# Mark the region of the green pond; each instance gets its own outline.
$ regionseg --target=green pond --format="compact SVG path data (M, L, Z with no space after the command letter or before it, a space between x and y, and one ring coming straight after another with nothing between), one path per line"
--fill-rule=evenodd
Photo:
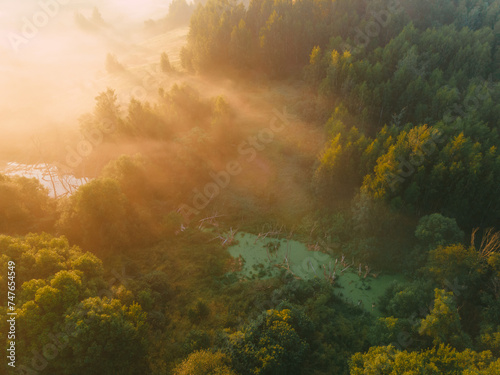
M379 296L380 297L393 281L405 282L403 275L390 275L378 274L372 270L365 278L365 263L361 268L361 276L359 276L359 263L342 272L351 262L347 261L345 267L341 263L342 255L332 256L319 251L312 251L303 243L293 240L269 238L264 238L248 233L239 232L235 236L236 243L227 249L233 258L243 258L243 266L237 273L248 279L256 278L263 279L278 276L283 268L288 269L297 277L307 280L317 277L327 282L327 278L332 275L335 268L335 279L334 286L337 294L347 301L360 306L377 315L381 314L377 305ZM337 258L337 265L334 264Z

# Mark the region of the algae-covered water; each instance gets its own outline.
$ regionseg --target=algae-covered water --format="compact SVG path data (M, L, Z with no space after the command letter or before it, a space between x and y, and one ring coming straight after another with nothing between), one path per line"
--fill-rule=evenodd
M378 299L394 281L405 282L403 275L387 275L370 272L366 275L365 263L361 265L361 277L359 273L359 263L354 266L347 259L342 266L342 255L334 256L318 251L312 251L303 243L293 240L269 238L264 238L248 233L238 232L235 237L237 244L230 246L228 250L232 257L237 258L241 257L243 261L242 269L238 272L242 277L263 279L278 276L281 269L289 269L296 277L307 280L317 277L329 283L335 271L335 280L332 285L338 294L347 301L360 306L378 315L380 313L377 305Z

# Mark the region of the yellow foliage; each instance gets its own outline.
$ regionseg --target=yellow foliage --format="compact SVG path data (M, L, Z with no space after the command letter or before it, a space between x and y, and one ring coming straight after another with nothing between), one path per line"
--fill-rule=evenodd
M329 169L334 166L337 159L341 152L342 148L340 141L340 134L337 134L337 136L331 140L330 144L322 153L320 157L321 167Z
M339 59L339 55L338 51L334 49L331 54L331 61L332 65L336 65L337 64Z
M317 64L318 63L321 56L321 49L319 46L315 46L312 50L311 54L310 55L310 64L313 65Z

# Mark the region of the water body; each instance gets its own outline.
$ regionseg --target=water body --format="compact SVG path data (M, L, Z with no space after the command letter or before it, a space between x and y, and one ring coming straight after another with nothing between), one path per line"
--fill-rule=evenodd
M394 281L399 282L405 282L403 275L384 275L371 272L365 277L365 264L361 268L361 277L359 273L359 264L350 267L342 273L346 266L341 265L341 256L335 257L319 251L310 251L304 243L292 240L268 238L260 238L253 234L238 232L235 237L238 243L227 248L233 258L243 258L243 266L238 273L240 277L250 279L256 278L263 279L278 276L282 269L289 269L295 276L305 280L319 278L329 282L328 278L335 272L335 281L333 285L338 295L350 302L376 314L380 314L377 304L379 298ZM337 266L334 265L337 258Z
M72 175L60 173L57 167L53 165L43 163L37 164L25 164L13 162L8 162L0 172L9 176L20 176L28 178L35 178L39 180L41 184L49 190L49 195L55 198L66 196L72 194L80 186L90 181L88 178L77 178Z

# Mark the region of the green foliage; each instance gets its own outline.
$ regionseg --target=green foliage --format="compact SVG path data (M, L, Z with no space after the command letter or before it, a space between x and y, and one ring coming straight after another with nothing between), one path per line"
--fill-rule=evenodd
M198 330L191 330L187 335L184 343L184 347L187 353L191 353L195 351L206 349L210 348L211 341L211 337L207 332Z
M500 307L495 286L497 282L496 270L490 266L490 260L496 257L494 253L488 256L483 254L472 246L468 247L461 245L452 245L445 247L439 247L429 252L429 260L424 272L437 282L438 287L445 287L452 290L455 294L459 305L464 328L473 335L479 334L480 329L491 329L500 323ZM483 320L481 324L479 318L482 314Z
M249 52L253 47L252 34L245 21L243 19L239 21L238 25L233 27L230 38L230 47L229 54L232 61L235 65L247 68L251 67L251 66L255 59L255 56L252 56Z
M322 65L323 60L322 57L322 52L320 46L314 46L309 57L309 65L305 69L305 79L313 84L319 83L322 78L324 68Z
M492 352L494 356L498 358L500 355L500 325L495 330L489 329L482 333L479 338L479 345L482 350L488 350Z
M304 368L304 372L308 373L316 370L323 374L334 373L346 373L348 369L348 361L352 353L368 349L368 339L369 327L374 324L370 316L358 308L346 302L335 294L334 290L327 284L323 283L321 288L316 287L304 289L303 293L309 291L305 304L309 315L314 325L315 330L313 338L309 340L311 347L311 353Z
M85 253L77 258L71 263L71 267L76 270L83 272L84 275L90 278L97 277L101 277L104 271L103 268L102 261L94 255L90 253Z
M308 349L307 338L311 323L307 318L297 310L284 309L282 310L269 310L263 314L244 331L232 334L230 338L233 366L238 373L245 374L300 374L300 365L304 360Z
M478 252L473 247L469 247L459 244L445 246L440 246L429 252L428 269L429 274L432 275L435 280L443 285L447 282L456 281L460 283L465 283L468 285L479 278L481 274L485 272L484 265Z
M323 87L327 91L334 87L348 95L349 104L353 109L363 103L368 106L367 112L383 122L405 107L406 116L419 116L419 122L435 108L430 100L442 85L433 78L441 71L446 79L461 67L464 72L457 77L487 76L493 59L494 47L493 29L498 18L498 7L491 7L489 12L478 11L475 2L461 4L446 1L428 2L418 8L409 0L404 0L395 4L388 1L369 2L365 0L328 2L323 1L275 2L252 0L246 9L235 2L217 0L198 7L191 20L191 29L187 52L189 51L188 65L198 70L218 63L244 69L262 70L279 76L299 70L308 63L313 62L308 68L313 83L320 77L326 77ZM349 51L356 56L346 65L337 65L338 59L328 61L332 51ZM319 71L315 66L318 60L310 58L311 50L323 50L324 62ZM229 51L222 51L220 45L228 45L230 40ZM247 58L241 58L240 51L247 51ZM380 104L385 108L380 114Z
M192 201L192 194L222 162L236 156L234 146L252 124L239 123L240 116L223 96L211 98L186 85L175 85L168 90L160 89L155 103L132 99L123 110L112 88L98 94L93 112L80 118L81 134L98 149L108 149L110 140L121 146L138 139L153 150L142 156L122 156L107 165L101 175L61 202L57 230L96 254L105 255L106 265L126 267L130 275L111 287L102 277L119 277L95 256L70 246L66 238L42 234L16 238L0 236L0 265L4 270L12 258L18 265L19 363L29 363L31 353L51 343L56 332L65 349L40 373L55 374L149 374L345 374L350 370L351 374L499 374L500 362L489 352L472 352L472 338L478 347L500 356L499 250L463 246L464 237L474 226L496 226L500 218L499 93L499 1L402 0L396 4L388 0L284 1L254 0L245 5L234 0L212 0L196 5L174 0L165 19L147 24L185 25L192 14L187 46L180 52L183 68L204 73L214 71L251 77L296 78L302 74L310 88L300 85L311 122L325 121L324 108L334 111L325 126L325 145L312 172L317 216L308 212L296 231L310 243L333 239L325 248L378 269L408 270L421 279L391 286L379 303L385 316L378 319L346 303L332 286L318 279L307 282L287 276L280 279L241 281L228 272L229 255L206 229L185 228L177 203ZM45 189L32 180L0 175L0 233L17 234L50 229L57 216ZM76 22L89 31L107 26L96 8L89 19L77 13ZM126 70L114 55L108 54L105 69L114 74ZM166 74L175 71L166 52L160 55L160 67ZM282 155L288 159L304 156L290 146ZM221 204L223 216L234 207L231 197ZM401 351L383 346L392 343L417 351ZM7 293L5 276L0 275L0 292ZM1 321L0 334L5 338L6 322Z
M151 192L147 190L149 186L145 183L147 178L146 174L145 159L139 154L134 155L136 156L123 155L107 164L102 171L102 177L109 178L115 180L119 185L122 192L131 200L135 202L140 202L148 198Z
M207 302L201 301L203 300L198 300L195 305L195 306L189 309L188 310L188 316L190 320L193 324L198 324L208 317L210 310L206 303Z
M314 180L320 198L327 202L347 200L352 198L355 192L355 189L359 187L362 181L360 174L362 162L362 155L364 150L368 145L369 140L354 127L348 130L340 118L341 108L337 108L335 113L326 125L332 140L327 145L319 157L319 165L315 173Z
M0 218L0 233L7 234L25 234L31 231L41 231L51 229L54 222L53 215L54 204L48 195L48 190L41 185L38 180L14 176L12 177L0 174L0 210L2 214Z
M488 27L475 31L466 28L458 29L454 26L448 26L422 31L409 24L394 39L374 50L361 51L353 56L348 67L339 68L335 63L327 71L327 76L322 86L324 91L336 93L350 80L350 88L344 92L349 110L354 111L362 103L368 106L366 110L370 117L381 125L390 121L422 123L439 121L446 112L450 113L455 105L469 108L465 100L472 100L471 94L477 87L477 80L485 79L493 72L491 63L494 51L493 30ZM490 119L490 112L492 108L488 103L489 99L484 102L479 102L476 97L474 102L478 104L479 108L471 108L484 116L482 120ZM469 48L463 48L463 43L469 43Z
M142 373L147 369L147 365L145 356L147 343L144 337L146 316L139 305L123 306L118 300L112 299L89 298L83 301L66 316L66 324L74 328L65 355L68 360L65 364L66 373L79 374L86 374L90 366L96 373L105 374L112 374L117 372L121 374L133 374Z
M180 224L172 228L168 222L162 222L167 215L173 218L181 203L189 204L193 201L194 189L204 185L211 179L210 174L214 169L218 169L222 160L230 160L234 158L237 150L234 146L242 138L244 130L229 103L221 96L206 99L195 89L185 84L174 84L169 90L159 89L157 100L153 103L131 99L125 112L120 108L115 91L110 89L98 95L93 113L85 115L80 119L82 136L93 142L95 152L80 168L85 169L88 165L110 159L108 150L116 148L108 142L137 142L138 138L143 140L142 153L134 156L124 155L109 162L108 166L101 171L100 177L109 177L118 181L121 189L133 206L133 213L128 216L141 234L140 242L149 244L162 235L175 234L180 228ZM156 146L151 148L146 140L152 140ZM73 239L77 237L68 232L68 236ZM68 211L66 206L62 211Z
M66 313L86 298L96 295L106 287L103 278L103 263L91 253L83 253L78 247L71 247L64 237L57 238L47 234L41 234L30 234L24 237L14 238L0 235L0 265L3 269L7 269L7 262L11 260L16 261L16 305L18 334L22 339L17 340L18 358L19 364L30 364L30 357L49 343L53 342L53 337L57 336L62 346L67 341L69 333L65 330L63 324ZM44 373L51 373L62 366L65 361L60 360L50 364ZM0 275L0 287L3 294L7 294L7 280ZM6 326L2 323L0 327L0 332L6 336ZM6 308L2 303L0 309Z
M394 343L399 343L401 334L405 328L401 320L397 318L391 317L384 318L379 318L376 322L372 327L368 336L372 346L387 345Z
M125 121L125 126L124 133L127 135L132 135L138 137L154 138L163 139L168 139L172 133L166 122L151 106L148 102L144 103L133 98L130 101L128 108L128 115Z
M433 340L433 344L437 346L441 344L451 345L462 350L471 345L470 338L462 332L462 330L456 304L453 298L453 293L449 292L448 293L441 289L436 289L435 294L434 305L430 313L426 318L422 320L419 330L419 334L430 336Z
M196 9L190 21L190 31L188 37L188 43L189 59L184 59L183 64L185 68L192 67L199 71L213 69L219 63L229 58L227 46L231 44L231 34L234 28L237 28L245 10L244 6L238 3L234 0L209 0L204 6L200 4Z
M184 219L183 218L181 214L177 212L172 211L167 214L167 215L163 217L162 223L166 236L170 236L174 234L178 231L182 224Z
M77 192L64 203L63 212L58 224L62 231L71 239L96 252L104 252L114 249L126 247L130 245L131 225L128 218L132 213L130 205L116 181L108 178L94 180L80 187Z
M365 138L355 127L348 132L340 121L336 120L327 128L334 129L331 140L320 157L320 164L315 175L315 182L322 202L330 202L333 197L347 198L346 189L352 196L356 188L373 199L382 202L403 213L421 216L440 211L443 215L455 220L461 227L472 228L476 222L491 224L496 223L496 209L490 210L500 204L494 191L500 178L500 157L497 153L497 140L496 131L485 129L487 135L479 137L474 132L483 128L479 125L474 128L470 122L466 124L459 119L442 130L424 125L399 129L394 126L382 129L373 140ZM467 126L467 131L453 137L446 136L459 126ZM471 196L489 197L488 199L470 200Z
M199 71L211 69L217 66L232 64L239 68L260 70L279 76L291 70L299 70L302 64L308 61L307 56L318 41L324 46L329 38L326 32L335 16L332 4L325 2L296 2L287 1L276 3L261 1L251 1L247 9L236 1L218 0L210 0L204 5L197 8L191 20L191 27L183 65L187 68L191 67ZM228 50L221 49L224 45L230 45Z
M83 289L82 281L80 277L77 272L73 271L59 271L50 282L51 287L60 291L61 307L61 311L65 311L70 307L74 305L80 300L83 293ZM37 300L37 296L35 296L35 301Z
M174 375L232 375L237 374L230 368L230 359L224 354L220 352L212 352L208 350L201 350L193 353L179 365L174 370Z
M491 375L495 374L500 365L500 360L496 360L492 356L490 352L475 352L468 349L462 352L445 345L441 345L424 351L419 352L397 351L392 346L372 347L366 354L356 353L352 358L350 364L350 375L377 374L392 375L401 374L424 374L428 375L449 374L478 374Z
M94 112L83 115L79 120L81 133L86 137L94 137L98 135L96 139L103 140L111 139L116 137L116 132L123 131L124 125L121 116L121 111L118 103L118 99L115 90L108 88L107 90L100 93L95 99Z
M416 238L422 243L422 245L428 249L433 249L439 246L444 246L463 242L464 234L457 225L455 219L445 217L439 214L433 214L431 215L425 216L420 219L417 227L415 233Z
M432 285L430 282L418 281L406 284L399 284L395 283L390 286L380 300L378 304L383 312L388 316L399 318L414 319L417 315L421 314L422 310L425 310L424 306L429 306L434 297Z
M25 282L35 279L46 279L52 277L60 271L68 271L73 269L79 271L88 278L97 277L102 273L102 262L90 253L84 253L77 247L70 247L68 240L64 237L57 238L45 233L39 234L30 234L23 237L17 238L0 235L0 240L1 258L6 264L9 259L18 262L16 279L17 283L21 285ZM79 267L86 259L89 261L86 267Z

